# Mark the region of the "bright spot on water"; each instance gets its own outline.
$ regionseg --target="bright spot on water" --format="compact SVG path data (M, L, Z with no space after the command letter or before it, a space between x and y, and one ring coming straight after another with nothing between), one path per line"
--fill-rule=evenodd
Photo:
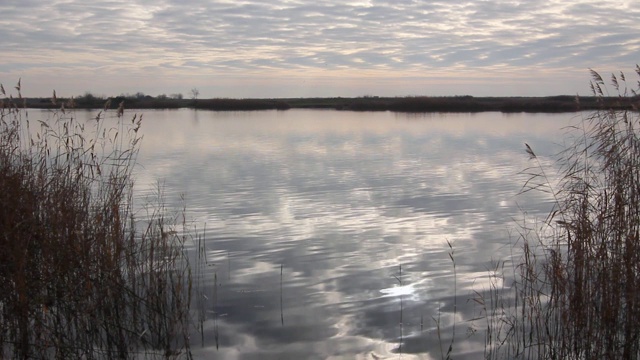
M403 296L410 295L414 294L415 290L413 284L409 285L401 286L390 287L392 288L381 289L380 292L384 294L382 297L390 297Z

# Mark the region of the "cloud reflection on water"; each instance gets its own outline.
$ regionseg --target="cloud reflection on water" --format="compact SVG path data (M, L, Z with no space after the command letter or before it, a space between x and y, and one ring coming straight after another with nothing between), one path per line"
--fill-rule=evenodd
M453 278L446 240L453 241L458 277L459 327L476 313L464 305L475 281L480 285L490 260L508 256L508 231L518 213L516 202L538 215L549 209L537 194L515 197L525 178L516 174L530 164L522 149L525 140L543 155L554 154L553 141L559 141L559 129L570 122L573 115L435 114L419 115L292 110L284 112L223 113L181 110L177 111L145 111L144 138L139 160L144 167L136 170L136 188L146 193L158 179L164 183L169 205L180 207L179 195L185 193L188 213L200 230L206 226L208 258L215 265L207 268L208 285L213 286L214 272L218 280L218 300L214 310L219 313L220 350L215 350L212 320L205 324L206 347L194 350L202 357L209 353L221 358L310 358L388 356L401 351L406 355L439 357L439 345L433 318L440 316L446 345L452 320ZM482 334L468 339L460 329L456 353L470 352L469 359L483 349ZM397 279L402 264L402 285Z
M222 250L230 253L231 275L223 265L215 269L221 282L219 305L226 315L220 332L230 331L222 345L223 349L238 348L240 353L275 359L284 353L303 358L349 357L371 353L384 357L400 351L438 357L433 317L440 313L445 341L452 320L452 265L447 255L446 240L454 241L458 276L459 303L464 303L475 280L464 273L482 274L492 258L507 255L507 230L517 212L515 201L529 202L529 197L515 198L523 179L516 174L529 165L521 147L525 141L546 151L570 115L441 114L420 116L385 113L355 113L298 110L285 112L199 114L199 122L189 121L190 112L164 112L165 119L152 115L156 131L146 132L141 162L145 164L149 178L164 178L169 194L186 193L188 207L201 229L206 222L209 251ZM279 264L284 266L284 326L280 325L279 284ZM482 351L482 337L459 341L460 350L475 343ZM458 322L471 318L471 313L461 307ZM399 265L403 266L403 288L395 278ZM403 325L400 333L400 295L402 299ZM242 343L249 337L255 348ZM402 334L404 347L398 347Z

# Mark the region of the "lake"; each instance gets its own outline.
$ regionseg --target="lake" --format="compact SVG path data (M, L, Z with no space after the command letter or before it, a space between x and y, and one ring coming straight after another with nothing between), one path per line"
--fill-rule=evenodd
M185 203L188 226L204 233L208 266L205 270L207 319L204 323L204 347L194 332L193 350L195 357L224 359L437 358L448 348L455 330L454 358L479 358L484 350L484 320L469 321L482 313L470 298L488 287L488 270L493 262L517 258L517 228L525 213L527 219L544 218L552 206L551 199L541 193L518 194L528 177L520 172L535 164L523 150L526 142L534 149L550 175L554 175L553 155L562 148L564 126L580 121L580 114L510 114L494 113L456 114L406 114L386 112L344 112L329 110L301 110L242 112L215 112L187 110L144 110L143 139L135 176L140 203L161 184L167 205L179 211ZM96 115L79 111L78 117Z

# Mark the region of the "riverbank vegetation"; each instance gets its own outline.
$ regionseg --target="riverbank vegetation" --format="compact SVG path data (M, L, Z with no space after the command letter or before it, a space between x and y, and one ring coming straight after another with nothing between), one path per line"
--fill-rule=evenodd
M138 150L142 117L124 118L122 108L108 111L109 103L91 123L79 122L63 107L71 105L54 98L49 101L59 108L44 119L29 119L18 82L15 96L8 96L1 85L2 105L0 109L0 358L32 359L159 358L190 357L191 296L194 286L185 249L186 237L179 234L181 221L159 203L141 212L135 212L132 188L132 172Z
M482 305L486 323L486 358L493 359L632 359L640 357L640 115L637 110L640 105L633 85L629 86L624 74L611 75L610 81L619 102L634 110L611 108L607 102L605 80L597 73L592 71L592 90L600 108L570 130L567 139L574 142L557 156L560 169L558 182L535 151L528 144L524 147L534 166L526 171L530 178L522 191L543 191L555 198L555 206L547 218L539 223L525 222L521 228L517 245L520 258L510 273L509 267L498 266L492 270L493 287L477 293L476 303ZM509 288L509 279L516 279ZM640 66L635 70L640 78Z
M179 94L151 96L140 93L133 95L121 95L112 98L96 96L86 92L83 96L59 100L73 103L76 108L100 109L106 101L111 100L111 108L115 109L122 101L128 109L166 109L189 108L219 111L268 110L285 110L294 108L313 109L329 109L351 111L435 112L484 112L488 111L505 112L539 112L543 113L574 112L584 110L598 110L603 104L615 110L630 110L629 104L620 102L618 97L597 96L581 97L578 103L576 96L524 97L480 97L464 96L442 97L415 96L407 97L384 97L370 96L351 98L336 97L332 98L294 98L272 99L226 99L222 98L208 99L185 99ZM48 98L24 98L26 108L57 108Z

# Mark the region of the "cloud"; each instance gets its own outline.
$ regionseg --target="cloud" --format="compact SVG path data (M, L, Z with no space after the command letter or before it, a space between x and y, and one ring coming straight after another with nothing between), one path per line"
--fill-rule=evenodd
M567 68L612 67L630 67L640 47L638 20L640 12L631 2L605 3L587 0L568 3L559 1L459 1L437 2L402 1L273 1L207 1L148 0L60 1L7 1L0 6L3 16L0 22L1 50L5 59L0 66L0 76L41 74L54 63L57 72L83 74L89 67L109 74L171 72L184 76L249 73L260 76L319 74L341 77L347 71L357 76L362 72L371 72L381 78L414 74L419 72L431 74L471 69L484 71L505 70L517 72L529 69L560 71Z

